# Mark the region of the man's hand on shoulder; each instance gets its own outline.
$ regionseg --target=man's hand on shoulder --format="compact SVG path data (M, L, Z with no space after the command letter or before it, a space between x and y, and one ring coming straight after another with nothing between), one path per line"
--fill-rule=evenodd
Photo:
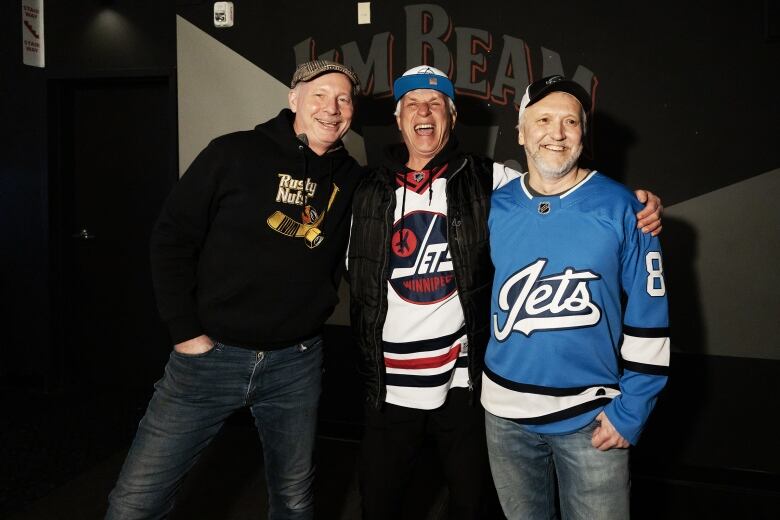
M180 353L188 355L195 355L202 354L211 350L214 346L213 341L206 335L201 335L196 337L174 345L174 350Z
M641 229L643 233L651 232L652 236L656 236L660 234L662 227L661 219L663 211L663 207L661 203L661 199L650 191L640 189L635 191L635 195L640 202L645 204L645 208L637 214L637 227Z
M602 451L606 451L615 448L628 448L630 444L614 427L606 415L602 410L596 418L601 424L593 431L592 440L592 446Z

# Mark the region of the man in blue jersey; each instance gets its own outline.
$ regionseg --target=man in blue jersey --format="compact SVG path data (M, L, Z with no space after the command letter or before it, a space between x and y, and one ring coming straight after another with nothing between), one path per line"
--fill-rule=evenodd
M416 463L429 438L449 488L448 518L480 520L494 517L485 507L490 489L484 433L484 413L477 399L489 329L489 308L492 274L487 223L491 192L521 175L503 165L462 150L452 132L457 118L454 86L444 72L426 65L412 68L395 81L396 120L404 142L388 147L384 163L368 172L355 193L349 256L352 331L361 353L360 371L365 381L366 397L365 433L361 448L360 483L363 517L367 520L403 518L403 499ZM658 228L658 198L643 193L649 200L648 209L640 214L642 227Z
M598 172L578 166L591 98L581 86L560 76L551 76L530 84L520 105L518 142L525 147L529 171L493 194L489 220L491 256L496 269L491 300L491 337L486 353L481 402L486 410L486 427L491 468L504 512L508 518L550 518L555 516L555 472L559 487L561 513L564 518L629 518L628 447L636 442L666 381L669 361L668 312L659 239L636 229L635 212L641 207L629 190Z

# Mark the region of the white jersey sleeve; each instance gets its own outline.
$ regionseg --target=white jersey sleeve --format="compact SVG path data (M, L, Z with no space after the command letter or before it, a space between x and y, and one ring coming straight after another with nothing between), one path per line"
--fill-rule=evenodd
M511 181L520 177L521 173L501 163L495 162L493 164L493 190L499 189L507 184Z

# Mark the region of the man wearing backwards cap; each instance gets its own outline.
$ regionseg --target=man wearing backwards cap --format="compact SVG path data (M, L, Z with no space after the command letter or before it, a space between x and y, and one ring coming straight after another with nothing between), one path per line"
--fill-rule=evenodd
M509 518L555 518L555 467L563 518L628 519L629 513L628 446L636 443L667 377L669 358L668 313L661 252L658 238L638 232L633 214L641 207L626 188L598 172L578 167L591 97L577 84L556 75L530 84L520 105L518 142L525 147L529 171L493 194L489 221L491 255L495 268L491 313L491 336L486 353L481 400L486 410L486 424L490 464L504 513Z
M453 84L443 72L428 65L412 68L395 81L396 119L404 143L388 147L383 165L367 174L355 193L349 256L352 329L361 354L360 372L365 377L367 397L365 434L361 448L360 481L364 519L402 518L403 491L427 435L432 437L449 489L449 517L454 518L487 518L485 489L490 490L484 432L484 413L478 401L483 355L489 336L488 314L493 270L490 258L487 223L491 192L521 174L491 160L461 151L452 131L457 117ZM658 215L652 215L643 225L658 226ZM657 199L642 216L653 214L659 205Z
M159 381L112 494L107 518L159 518L169 514L182 479L226 420L237 409L249 406L262 439L271 519L313 518L313 453L322 361L321 328L338 301L337 294L348 239L351 196L363 170L346 152L341 141L353 118L353 97L359 90L358 76L341 64L319 60L302 64L294 73L288 98L289 108L251 130L215 138L198 156L169 195L152 235L151 248L153 278L160 315L167 323L174 346L163 378Z

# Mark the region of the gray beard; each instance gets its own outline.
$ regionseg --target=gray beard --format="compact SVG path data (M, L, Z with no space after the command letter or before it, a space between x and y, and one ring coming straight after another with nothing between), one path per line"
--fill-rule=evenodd
M570 160L559 167L555 168L551 167L543 161L536 160L536 154L532 157L539 173L545 180L557 180L563 177L573 169L577 164L579 157L579 153L571 157Z
M542 162L540 163L536 163L536 168L544 179L554 181L566 176L577 164L578 157L572 157L570 160L563 164L558 168L553 168Z

